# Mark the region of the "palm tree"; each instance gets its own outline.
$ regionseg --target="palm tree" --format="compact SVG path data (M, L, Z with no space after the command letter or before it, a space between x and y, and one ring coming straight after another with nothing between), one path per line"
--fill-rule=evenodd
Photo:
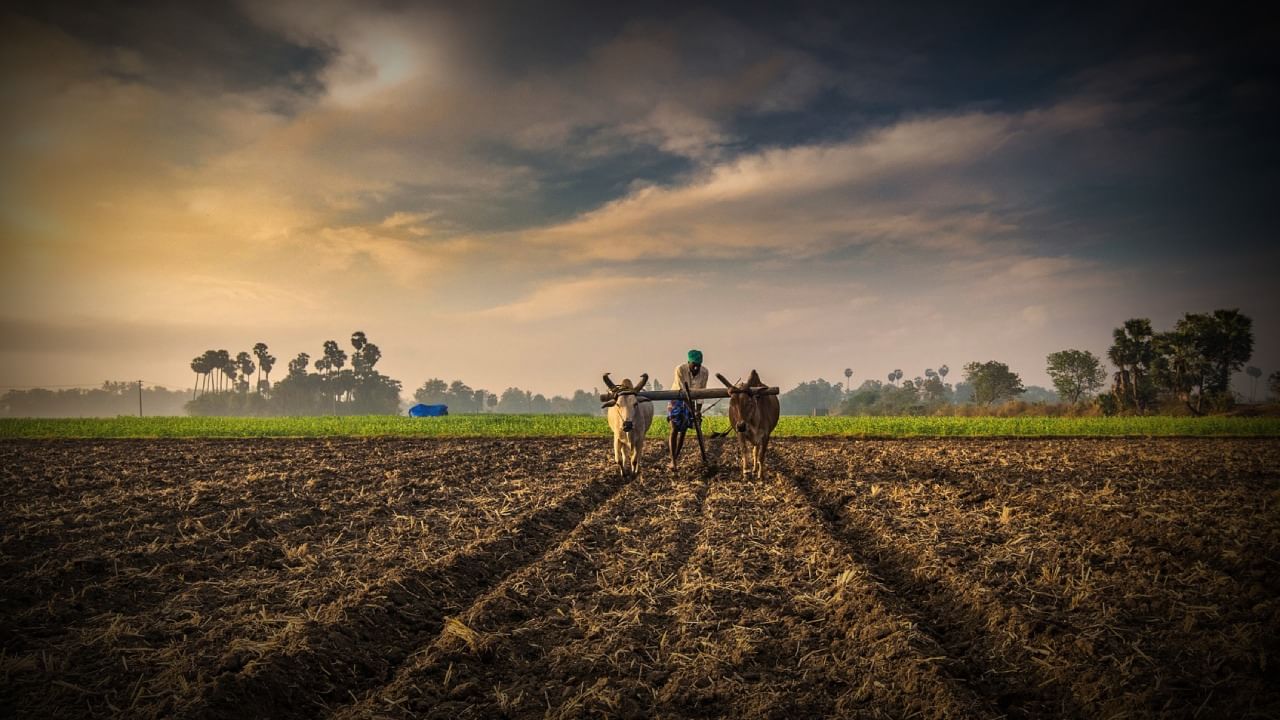
M258 375L256 383L256 387L261 387L261 377L263 369L262 366L268 350L268 346L262 342L257 342L252 349L253 355L258 359Z
M225 350L219 350L218 355L220 362L219 368L222 374L219 378L222 381L225 377L223 388L227 388L232 387L237 377L238 367L236 360L230 356L229 352Z
M193 401L195 400L203 367L203 356L199 356L192 359L190 365L191 369L195 372L196 376L195 384L193 386Z
M1261 376L1263 374L1260 368L1253 366L1246 367L1246 374L1252 378L1250 401L1251 405L1255 400L1255 394L1257 381Z
M851 378L853 374L853 370L850 368L846 368L844 371L844 375L846 378L846 395L850 390Z
M270 374L276 360L275 356L266 353L260 358L259 363L262 372L265 376L265 387L268 395L270 392ZM264 388L263 381L260 381L259 387L260 393Z
M256 367L249 353L242 351L236 355L235 364L239 374L239 379L237 383L237 389L242 393L246 393L249 387L248 378L255 372Z
M903 376L903 371L900 369L895 369L894 374L894 380L896 386L896 381L900 380Z
M1153 346L1154 333L1149 319L1141 318L1126 320L1121 328L1116 328L1113 332L1114 343L1108 351L1108 358L1118 368L1121 394L1133 402L1134 407L1140 411L1146 408L1142 391L1142 380L1155 358Z
M894 383L896 376L895 372L891 371L887 376L888 381L892 384Z
M938 372L939 376L944 380L949 371L948 366L944 364L939 367Z

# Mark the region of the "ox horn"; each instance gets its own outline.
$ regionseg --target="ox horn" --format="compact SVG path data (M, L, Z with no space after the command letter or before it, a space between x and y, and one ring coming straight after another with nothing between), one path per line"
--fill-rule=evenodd
M731 390L736 389L734 385L727 380L722 374L716 373L715 375L718 380Z
M616 392L619 387L610 379L609 373L605 373L603 376L603 380L605 384L611 391Z
M647 373L642 373L638 381L633 388L637 391L642 390L648 381L648 377Z

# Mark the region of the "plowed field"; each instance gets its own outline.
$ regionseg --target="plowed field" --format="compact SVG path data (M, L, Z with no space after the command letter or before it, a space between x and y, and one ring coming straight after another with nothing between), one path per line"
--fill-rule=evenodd
M766 481L740 480L735 445L712 446L721 470L701 474L692 455L674 477L650 445L645 475L629 484L613 475L608 441L597 439L387 439L0 441L0 708L23 717L344 718L807 717L1280 717L1280 452L1277 440L1181 439L1147 440L779 440Z

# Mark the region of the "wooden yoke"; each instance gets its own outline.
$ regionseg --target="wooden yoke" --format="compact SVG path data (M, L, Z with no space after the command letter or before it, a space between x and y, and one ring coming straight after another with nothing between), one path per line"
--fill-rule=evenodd
M656 401L686 400L686 392L682 390L644 390L636 392L638 398ZM727 398L731 395L727 388L706 388L704 389L695 389L687 391L688 398L694 400L701 400ZM774 387L756 389L755 394L760 395L779 395L779 388ZM601 394L601 401L606 401L612 398L612 394Z

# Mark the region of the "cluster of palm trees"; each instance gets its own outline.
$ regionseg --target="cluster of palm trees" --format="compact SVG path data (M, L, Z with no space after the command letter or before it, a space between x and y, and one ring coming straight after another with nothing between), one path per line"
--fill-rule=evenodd
M1113 331L1113 344L1108 351L1108 358L1119 370L1114 376L1113 395L1120 406L1142 412L1156 406L1161 390L1179 399L1196 415L1204 414L1206 399L1229 398L1231 374L1242 369L1251 356L1253 346L1252 319L1235 309L1221 309L1208 313L1186 313L1169 332L1155 332L1148 318L1129 319ZM1246 372L1256 381L1263 372L1250 367Z
M267 344L259 342L252 349L253 355L243 351L233 357L224 349L206 351L191 361L190 367L196 375L196 382L193 391L193 400L202 393L232 391L246 393L250 390L249 378L257 373L256 387L259 394L269 395L270 385L269 375L277 359L269 353Z
M941 383L949 372L949 367L946 365L941 365L937 371L929 368L924 371L924 379L917 377L915 381L917 385L923 385L926 379L938 378ZM886 375L889 383L896 386L897 382L902 379L904 375L902 369L896 369ZM846 378L851 377L852 371L846 368Z

